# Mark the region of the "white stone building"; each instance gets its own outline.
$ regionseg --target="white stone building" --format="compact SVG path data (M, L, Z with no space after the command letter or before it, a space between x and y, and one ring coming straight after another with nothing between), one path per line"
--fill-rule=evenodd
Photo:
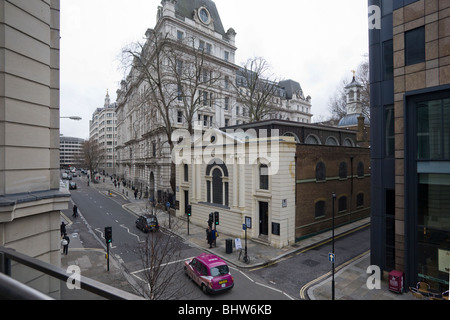
M111 103L108 91L105 97L104 106L95 110L89 123L90 127L90 140L97 142L100 150L103 154L104 160L98 167L99 172L111 175L116 173L115 156L115 147L117 144L117 119L115 110L116 106L116 103Z
M235 41L236 33L231 27L225 31L215 3L209 0L163 0L157 12L158 19L155 28L147 30L141 53L134 57L133 65L127 78L123 80L117 94L117 174L128 183L160 202L172 201L174 184L171 185L171 148L166 129L187 129L192 134L194 130L204 130L241 124L249 121L248 111L239 96L236 90L247 90L244 83L239 81L239 68L235 61L236 45ZM277 91L272 100L277 111L273 118L309 123L313 115L310 96L305 97L299 83L292 80L287 80L275 84ZM155 76L156 67L150 68L157 61L166 82L160 85L165 91L165 96L153 94L153 89L147 78L146 71ZM156 44L160 45L161 51L155 50ZM167 109L161 112L162 103ZM143 71L144 63L147 69ZM160 56L156 52L163 52Z
M219 212L219 224L215 229L238 238L244 238L243 224L247 225L247 237L261 240L274 247L280 248L295 243L295 166L296 142L294 137L254 138L250 130L243 132L224 132L217 129L211 129L193 143L192 148L190 144L180 145L174 150L177 176L177 216L184 216L188 204L192 206L192 215L189 222L206 228L210 212Z

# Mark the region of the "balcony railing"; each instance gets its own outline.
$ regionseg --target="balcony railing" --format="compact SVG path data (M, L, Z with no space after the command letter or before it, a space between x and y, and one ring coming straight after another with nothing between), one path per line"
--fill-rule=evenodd
M69 299L95 299L118 300L141 300L141 297L85 277L81 275L78 275L76 284L80 290L70 289L67 283L72 283L73 274L68 274L66 270L20 253L8 248L0 247L0 300L64 300L66 296Z

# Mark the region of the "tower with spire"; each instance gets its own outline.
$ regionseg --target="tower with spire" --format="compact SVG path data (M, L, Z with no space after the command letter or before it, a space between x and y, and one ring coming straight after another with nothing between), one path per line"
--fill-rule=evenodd
M110 100L109 91L107 88L107 94L106 92L104 107L107 108L110 106Z

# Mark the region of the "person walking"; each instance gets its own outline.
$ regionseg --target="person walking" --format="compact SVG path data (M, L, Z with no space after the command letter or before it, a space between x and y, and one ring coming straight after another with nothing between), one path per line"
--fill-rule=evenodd
M72 216L76 218L78 215L78 209L76 205L74 205L73 208L73 215Z
M65 221L62 221L60 226L60 230L61 236L62 238L63 236L66 232L66 225L68 225L63 222Z
M62 243L63 247L63 254L68 254L68 247L70 242L70 238L67 235L67 233L64 233L64 236L61 243Z

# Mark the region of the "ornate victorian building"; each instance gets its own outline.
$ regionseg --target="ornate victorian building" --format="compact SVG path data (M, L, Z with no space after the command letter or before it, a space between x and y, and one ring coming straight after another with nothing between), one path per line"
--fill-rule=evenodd
M242 69L235 64L236 46L235 42L236 32L231 28L225 31L215 3L209 0L163 0L157 12L157 22L155 28L147 30L145 43L139 46L138 50L128 50L132 61L129 75L121 82L121 86L117 93L117 146L116 150L117 174L129 184L137 188L158 201L172 201L175 185L175 177L171 159L171 151L176 143L177 137L172 137L172 133L178 129L185 129L192 135L197 130L201 132L211 128L217 128L250 122L249 109L243 98L249 91L248 83L242 80ZM275 89L269 100L276 111L265 118L275 118L307 123L311 123L311 97L305 97L299 83L292 80L288 80L272 84Z

